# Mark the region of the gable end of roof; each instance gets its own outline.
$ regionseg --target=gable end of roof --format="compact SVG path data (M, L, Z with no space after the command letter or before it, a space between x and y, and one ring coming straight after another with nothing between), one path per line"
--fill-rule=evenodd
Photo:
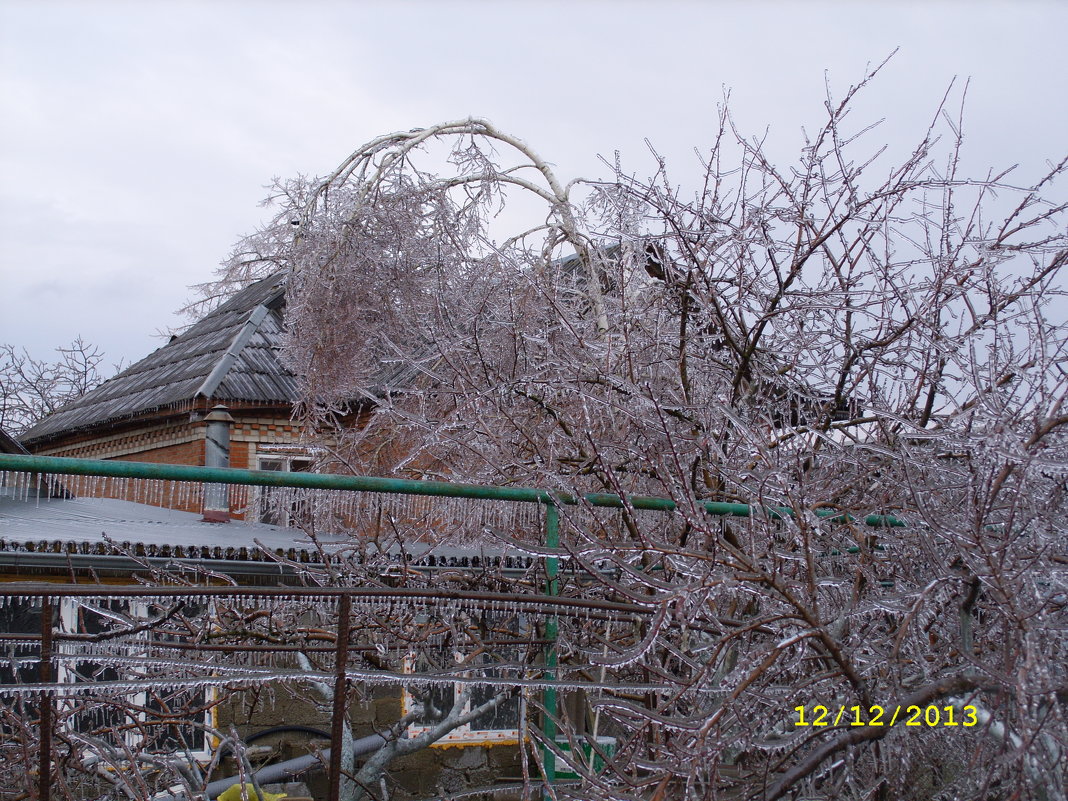
M248 286L162 347L80 398L37 423L19 438L30 446L77 432L82 432L161 409L180 408L202 397L257 403L292 404L296 399L296 379L278 358L283 332L276 313L284 303L284 281L281 273Z

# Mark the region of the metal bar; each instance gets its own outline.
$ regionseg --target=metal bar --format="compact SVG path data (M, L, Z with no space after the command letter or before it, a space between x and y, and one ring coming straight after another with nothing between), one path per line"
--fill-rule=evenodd
M203 568L233 577L244 576L265 576L275 578L292 579L299 575L299 571L289 564L268 558L252 546L249 560L242 560L207 557L172 557L152 556L135 558L126 556L43 551L0 551L0 574L5 567L15 574L22 568L38 568L45 567L60 568L65 572L72 567L76 570L92 569L98 573L109 572L127 577L149 565L165 569L176 565ZM454 566L411 563L406 565L398 562L396 567L404 567L424 573L458 569ZM296 563L303 567L321 567L323 563L316 559ZM526 567L500 567L502 573L523 573Z
M38 801L50 801L51 783L51 763L54 697L49 693L41 692L40 699L39 777ZM52 683L53 623L53 608L51 596L42 596L41 653L38 669L39 682L43 684Z
M291 473L134 462L0 454L0 470L47 473L66 475L87 475L262 486L277 486L523 502L574 505L580 502L575 496L551 493L546 490L522 487L498 487L444 482L308 473ZM600 493L588 493L580 500L593 506L613 508L630 507L643 510L674 511L678 506L671 499L646 496L624 496ZM795 516L796 512L788 507L755 507L748 504L707 501L698 501L699 506L711 515L748 517L758 510L775 520ZM864 521L872 527L905 526L905 522L891 515L878 514L865 517ZM816 509L817 516L840 522L851 521L852 517L838 509Z
M545 713L543 724L543 732L547 742L555 744L557 732L556 721L558 714L558 700L556 687L548 687L543 694L543 702ZM558 619L554 614L546 618L545 635L550 644L547 648L545 657L546 665L545 678L551 681L555 680L558 656L555 643L558 633ZM554 549L559 548L559 512L557 506L550 503L545 506L545 540L547 548ZM555 557L548 557L546 561L546 594L551 597L559 595L559 560ZM552 750L543 746L543 757L545 777L548 787L556 781L556 757Z
M453 685L494 686L542 690L555 686L556 680L547 680L543 677L530 679L513 676L499 678L458 674L415 674L369 669L347 668L346 673L350 681L359 681L371 684L396 686L403 683L410 683L448 687ZM177 675L166 678L167 686L174 689L195 688L209 686L243 688L275 682L282 683L289 682L328 681L335 676L332 671L314 672L250 667L247 672L229 671L225 674L201 675L185 678ZM28 696L44 692L54 693L63 698L83 697L112 692L133 692L158 688L159 678L74 683L66 682L46 684L26 683L0 685L10 695ZM625 694L660 692L668 690L667 684L651 682L632 683L567 680L571 689L587 691L609 691ZM575 668L577 674L589 673L596 666L582 665Z
M651 614L657 607L653 598L648 606L593 599L511 593L472 592L448 588L316 587L177 586L115 585L66 585L37 582L0 582L0 596L16 597L92 597L103 596L144 598L191 597L256 598L353 598L370 599L377 598L473 601L490 604L503 603L533 607L574 608L629 614Z
M347 593L341 596L338 612L338 628L336 646L335 681L331 726L331 746L329 777L329 801L340 801L340 789L342 769L343 739L344 724L347 711L348 682L346 668L348 659L351 616L351 595Z
M235 577L259 577L264 576L279 579L292 579L299 575L298 570L285 563L262 558L258 561L207 558L143 557L132 558L127 556L58 552L28 551L0 551L0 571L16 573L22 568L58 568L66 572L71 568L77 571L92 570L99 574L129 576L138 571L143 571L146 564L163 569L176 566L198 567ZM305 562L300 566L315 567L322 562ZM418 567L424 571L432 568Z
M307 473L285 473L277 471L256 471L231 468L217 468L124 461L109 461L60 457L30 456L15 454L0 454L0 470L9 470L70 475L87 475L262 486L280 486L403 494L528 502L547 502L551 495L545 490L515 487L500 487L362 476Z
M332 653L336 652L336 645L326 646L310 646L275 644L263 645L210 644L191 642L146 640L145 647L157 647L176 650L229 652L234 651L275 653L279 652ZM548 645L550 640L534 638L530 639L496 640L481 640L481 644L486 646L503 647L526 645ZM107 639L98 639L96 635L53 634L53 640L60 642L107 642ZM0 634L0 642L40 642L41 636L34 634ZM379 646L349 644L349 652L379 652Z

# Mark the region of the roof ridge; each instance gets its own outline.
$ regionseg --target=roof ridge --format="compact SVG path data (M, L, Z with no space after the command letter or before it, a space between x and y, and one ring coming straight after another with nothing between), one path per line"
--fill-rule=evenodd
M23 443L40 443L76 431L133 417L144 412L173 408L221 392L234 399L251 401L292 403L295 398L294 376L273 353L259 354L261 344L272 350L279 342L282 332L281 321L273 325L274 311L285 294L284 276L277 274L249 285L178 336L79 398L39 421L19 437ZM232 384L246 359L250 359L251 370L265 375ZM265 356L272 356L268 365Z
M236 361L241 352L264 319L269 311L268 305L264 302L252 309L246 321L238 332L221 358L194 394L194 398L200 396L208 398L212 396Z

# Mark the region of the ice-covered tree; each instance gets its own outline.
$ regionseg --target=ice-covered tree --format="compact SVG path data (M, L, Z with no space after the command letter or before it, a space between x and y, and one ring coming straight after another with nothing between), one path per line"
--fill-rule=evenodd
M98 348L78 337L69 346L55 348L60 357L53 362L33 358L26 349L20 350L11 344L0 344L0 427L11 434L19 434L39 420L88 392L104 380L100 368L104 357Z
M847 114L870 75L838 101L828 96L825 119L791 165L774 165L760 141L740 134L725 109L714 141L703 144L701 169L673 178L664 162L650 179L638 180L618 162L609 180L564 182L529 146L480 119L463 120L381 137L360 147L324 180L280 183L276 221L243 243L224 279L238 282L279 268L288 271L288 360L303 382L303 417L321 428L345 419L357 400L374 403L365 426L336 428L339 461L378 473L540 486L578 497L587 492L656 495L675 501L673 515L564 505L562 546L586 577L581 593L654 605L652 623L600 630L600 651L561 640L562 660L663 687L638 698L605 694L587 699L591 717L618 736L621 748L606 774L590 777L582 798L840 797L845 798L1063 798L1063 767L1068 746L1065 539L1068 426L1064 283L1068 245L1061 159L1039 181L1016 185L1012 171L962 175L960 117L941 105L905 160L888 164L875 126L855 125ZM544 210L528 229L505 239L494 231L494 214L517 194L536 198ZM450 171L430 170L423 160L448 151Z

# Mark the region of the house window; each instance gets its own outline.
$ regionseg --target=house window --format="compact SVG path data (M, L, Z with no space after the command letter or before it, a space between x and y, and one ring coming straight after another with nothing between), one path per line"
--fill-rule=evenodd
M162 612L139 600L115 600L91 603L72 598L58 599L58 612L53 621L55 635L53 676L58 683L94 685L90 692L73 694L57 702L57 724L68 732L113 748L119 761L132 751L156 753L184 753L195 759L208 756L210 743L207 728L212 723L215 692L202 688L192 690L168 686L158 670L140 660L181 637L177 629L169 633L156 626L142 628L147 620L160 617ZM43 608L39 599L8 598L0 608L0 639L5 640L0 661L0 684L37 683ZM25 700L0 702L0 733L10 734L6 713L22 716L36 714L18 711ZM153 679L151 688L130 692L120 682ZM201 609L183 608L186 620L195 617Z
M76 683L91 682L95 683L152 678L160 678L151 688L132 693L121 691L111 694L94 693L68 702L68 721L75 732L99 737L114 744L156 753L177 751L203 757L208 752L208 738L204 727L212 723L208 694L204 689L190 690L169 686L148 667L138 668L135 663L177 636L153 631L150 642L148 629L138 631L145 621L160 613L139 600L115 600L92 605L72 599L63 599L60 609L61 632L80 635L84 640L61 640L58 651L72 656L60 661L58 681ZM130 658L129 668L118 662L101 662L91 658L77 659L78 654L109 651L113 646L108 643L118 643L122 654Z
M85 643L60 640L58 654L71 656L59 660L57 680L61 682L74 684L89 683L100 685L121 679L116 665L96 661L90 658L78 659L85 651L98 651L114 629L116 620L129 621L128 613L140 605L125 601L112 601L95 608L65 599L60 606L60 631L93 638ZM132 746L131 737L121 733L130 731L137 722L136 716L128 716L128 698L116 693L94 694L69 699L64 705L70 727L80 734L98 737L117 747L124 741ZM143 656L143 637L136 637L133 644L126 642L119 646L127 656ZM134 706L144 707L142 694L137 694L132 700Z
M200 756L209 752L211 743L207 729L214 724L214 708L219 695L216 688L202 688L193 689L169 686L161 683L145 693L147 711L159 722L145 733L145 747L152 752L180 752ZM174 653L174 649L167 645L171 643L180 643L188 639L181 631L163 629L154 632L153 637L156 651L162 654ZM193 605L186 602L180 611L186 620L200 619L199 625L203 626L204 617L213 609L210 605ZM191 717L200 725L189 725L182 722ZM159 616L159 612L149 610L152 615Z
M307 505L302 498L302 493L288 488L259 487L256 498L257 518L259 522L288 527L297 526L307 517L306 510ZM264 471L291 472L311 472L313 460L306 456L270 453L257 455L257 469Z
M275 454L257 455L258 469L266 471L297 472L311 472L313 462L311 458L304 456L296 456Z
M40 644L37 638L42 629L42 610L40 602L17 598L6 598L0 608L0 638L4 641L0 648L0 685L32 683L38 680L38 660L40 653ZM36 718L36 699L23 696L10 698L0 697L0 742L4 742L28 720Z
M423 704L423 715L408 727L409 736L418 737L439 723L455 709L467 692L467 699L459 713L465 714L489 701L504 688L499 685L470 684L466 681L447 685L429 685L416 692L406 688L400 698L400 713L407 714L416 704ZM519 722L522 711L522 698L516 693L505 698L501 703L462 726L458 726L435 743L439 745L513 745L519 743ZM489 661L486 657L480 665L461 675L471 678L480 677L502 678L502 671L487 666ZM425 658L412 655L405 662L405 672L415 674L435 671Z
M168 685L158 669L142 661L181 636L145 626L146 621L161 616L161 610L152 608L142 600L128 599L91 603L72 598L60 599L56 645L56 680L62 683L95 685L90 693L72 695L58 704L59 719L66 730L114 747L120 759L128 750L155 753L183 753L197 759L208 755L210 746L207 728L212 724L213 691L201 688L191 690ZM151 679L152 687L131 692L120 682ZM187 618L199 610L186 609ZM118 682L112 690L105 684ZM36 616L39 631L39 606ZM103 653L112 658L99 658Z
M42 610L40 602L35 602L28 599L12 598L6 600L0 608L0 635L17 635L6 639L0 661L0 683L4 684L30 682L36 681L37 673L36 661L40 653L39 641L28 638L40 634L42 626Z

